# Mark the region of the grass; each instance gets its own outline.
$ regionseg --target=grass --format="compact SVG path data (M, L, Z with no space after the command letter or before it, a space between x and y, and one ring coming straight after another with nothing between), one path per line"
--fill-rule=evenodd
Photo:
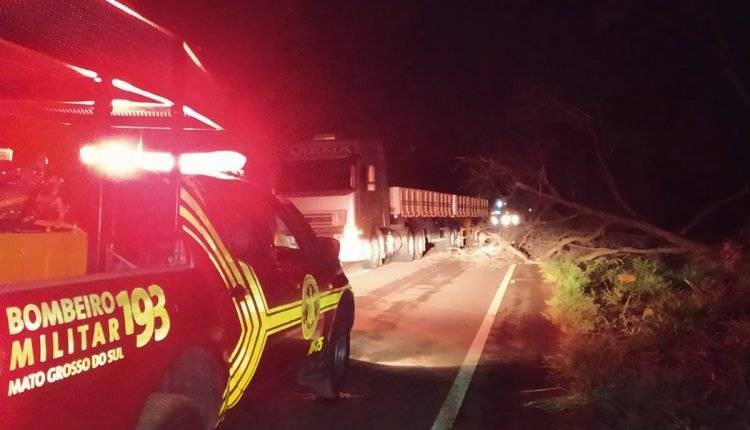
M585 266L566 260L551 261L541 266L544 279L558 286L547 303L546 315L565 332L558 354L548 357L548 366L568 385L566 394L536 404L548 410L585 409L601 428L626 429L750 429L750 398L748 387L750 375L750 287L747 283L746 265L737 265L732 271L706 261L664 261L637 257L601 259Z

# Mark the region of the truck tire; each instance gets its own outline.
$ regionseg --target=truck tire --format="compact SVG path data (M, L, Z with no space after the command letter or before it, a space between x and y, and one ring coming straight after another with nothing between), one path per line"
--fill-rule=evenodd
M317 398L323 400L337 400L340 392L343 387L348 369L350 352L350 334L351 328L341 320L337 320L333 328L331 337L324 350L324 356L326 377L314 387L315 393Z
M399 243L399 248L394 256L394 260L404 262L408 262L413 261L416 257L416 243L414 234L412 230L407 228L398 234L400 238Z
M374 269L382 265L383 257L381 251L382 250L380 242L378 235L374 233L371 236L369 240L370 248L370 256L368 260L368 264L369 268Z
M422 231L418 231L415 236L416 259L421 259L426 251L426 237Z
M413 229L408 229L406 233L406 242L405 257L406 261L412 261L416 258L417 252L417 243Z
M458 248L464 248L465 244L465 240L463 235L463 231L461 229L457 229L459 230L456 230L456 241L455 246Z
M187 396L177 394L161 393L153 393L148 398L135 428L138 430L205 430L205 425L202 419L199 405Z

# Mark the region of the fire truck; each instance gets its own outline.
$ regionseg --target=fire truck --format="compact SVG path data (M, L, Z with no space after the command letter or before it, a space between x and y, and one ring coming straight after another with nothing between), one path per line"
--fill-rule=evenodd
M340 260L347 262L366 261L372 269L394 259L409 261L421 258L429 247L441 244L462 248L478 225L487 220L489 213L488 201L484 198L388 185L386 159L382 142L375 139L343 139L333 134L322 134L311 140L290 145L284 154L276 175L276 189L295 204L319 235L338 239L341 244Z
M40 0L4 3L0 13L0 310L0 414L3 428L213 429L249 390L275 389L287 373L322 398L336 398L345 379L355 302L338 258L339 244L335 240L317 237L296 207L250 180L253 162L229 143L215 109L210 76L188 44L119 1Z

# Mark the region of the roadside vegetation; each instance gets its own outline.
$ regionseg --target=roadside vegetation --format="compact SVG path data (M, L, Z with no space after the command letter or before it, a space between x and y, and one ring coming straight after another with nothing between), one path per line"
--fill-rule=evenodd
M748 388L750 365L750 265L735 246L724 245L719 260L704 259L623 257L601 258L583 265L563 258L540 264L545 280L558 286L548 303L547 316L562 328L563 336L559 352L548 358L548 365L565 386L564 394L534 403L539 407L552 411L576 410L587 415L594 428L649 429L750 428L750 400Z

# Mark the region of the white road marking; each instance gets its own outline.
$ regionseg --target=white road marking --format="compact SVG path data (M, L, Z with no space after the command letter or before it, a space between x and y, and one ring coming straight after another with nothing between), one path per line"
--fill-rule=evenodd
M448 394L441 407L431 430L447 430L452 429L480 358L491 328L499 309L516 266L512 264L508 269L489 307L482 323L471 345Z

